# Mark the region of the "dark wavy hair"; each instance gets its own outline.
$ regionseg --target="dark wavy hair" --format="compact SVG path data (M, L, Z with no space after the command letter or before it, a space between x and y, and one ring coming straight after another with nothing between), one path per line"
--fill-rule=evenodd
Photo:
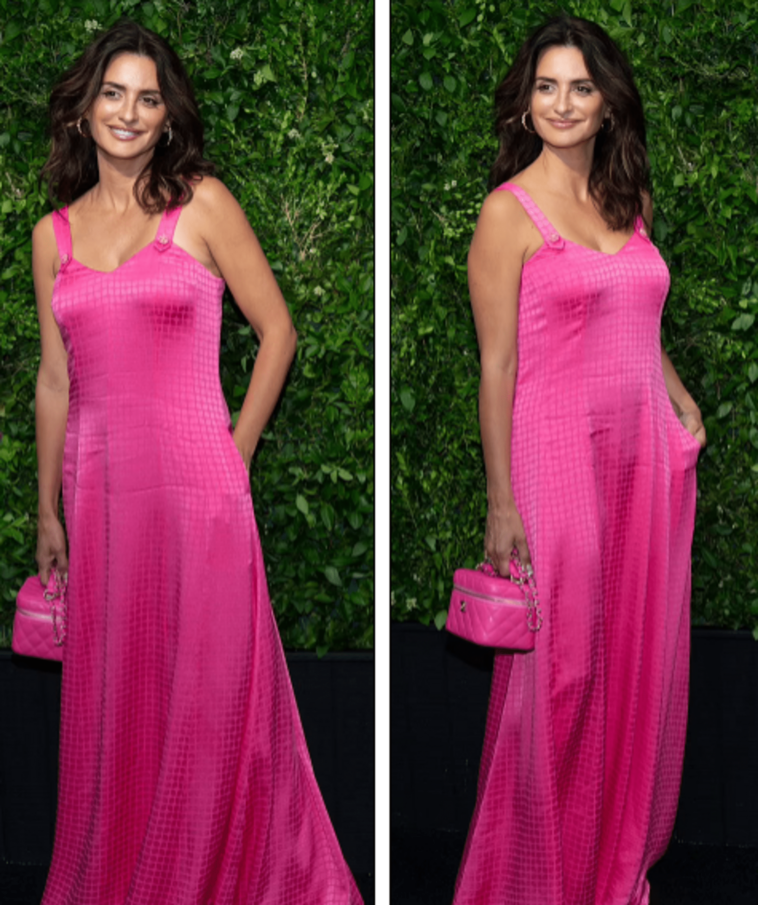
M587 69L612 114L611 127L604 126L596 136L593 163L589 180L589 190L607 224L614 230L629 229L642 212L643 192L649 191L649 162L646 149L645 125L641 98L633 80L632 68L614 41L596 24L580 18L563 15L553 18L531 35L521 48L513 65L495 92L495 131L500 143L499 153L490 173L490 186L494 188L523 170L540 155L543 143L539 135L526 132L521 121L523 113L529 109L540 54L552 46L575 47L582 52Z
M96 185L99 178L95 143L86 135L80 135L76 122L86 114L100 91L105 71L113 59L122 54L134 54L152 59L156 66L159 86L172 130L172 141L167 145L161 140L155 148L153 156L135 181L134 194L141 207L148 213L158 213L189 201L193 195L192 182L214 172L214 165L203 157L203 128L191 83L179 57L160 36L130 20L122 20L97 38L66 73L52 91L50 101L51 151L39 178L47 178L50 201L68 204Z

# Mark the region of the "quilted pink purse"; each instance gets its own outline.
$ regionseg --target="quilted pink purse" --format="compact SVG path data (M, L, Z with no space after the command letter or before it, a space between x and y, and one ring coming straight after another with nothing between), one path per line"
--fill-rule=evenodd
M66 579L56 570L52 570L47 586L43 585L39 576L32 576L25 581L17 595L16 608L12 638L12 648L14 652L26 656L62 661L63 655L63 646L66 634Z
M479 645L527 652L534 648L535 636L542 626L542 616L531 566L523 567L518 559L511 559L511 578L502 577L490 563L482 563L475 569L457 569L454 574L454 583L446 625L447 630Z

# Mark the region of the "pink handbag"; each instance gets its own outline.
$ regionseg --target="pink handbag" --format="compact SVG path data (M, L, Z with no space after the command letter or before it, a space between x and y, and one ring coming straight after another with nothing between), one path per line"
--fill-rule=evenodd
M523 567L518 559L511 559L511 578L502 577L490 563L482 563L475 569L457 569L454 574L454 583L446 625L448 631L479 645L528 652L534 648L535 636L542 626L542 616L531 566Z
M51 573L47 586L43 585L39 576L32 576L25 581L17 596L12 638L12 650L18 654L45 659L63 661L63 646L66 634L66 579L55 568Z

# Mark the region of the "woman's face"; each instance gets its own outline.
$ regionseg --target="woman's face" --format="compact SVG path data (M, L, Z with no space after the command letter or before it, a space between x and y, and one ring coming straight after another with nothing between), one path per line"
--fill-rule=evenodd
M156 67L153 59L133 54L123 54L114 58L107 67L98 94L87 115L91 134L99 149L112 157L126 160L152 154L152 150L168 127L166 107L160 92Z
M587 69L582 52L576 47L555 46L545 50L539 58L532 92L530 110L534 128L544 142L559 148L570 148L583 143L594 137L601 128L607 108L604 99L595 85Z

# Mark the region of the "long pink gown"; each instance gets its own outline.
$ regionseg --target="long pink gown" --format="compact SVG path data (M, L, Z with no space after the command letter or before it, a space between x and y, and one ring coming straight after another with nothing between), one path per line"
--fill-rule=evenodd
M457 883L455 905L648 905L647 869L665 852L675 819L684 747L688 686L690 567L699 444L677 419L667 395L661 364L660 323L669 284L667 268L639 221L625 247L611 256L562 239L523 189L507 183L499 188L514 192L545 241L523 268L519 304L518 339L519 366L513 411L512 481L516 503L524 523L545 619L533 653L496 656L476 806Z
M51 303L68 353L70 397L63 470L63 488L70 556L67 639L63 668L59 800L54 855L42 905L359 905L361 898L342 856L313 774L270 603L246 469L234 443L218 372L223 283L172 241L181 207L163 215L155 241L111 273L96 272L73 258L67 209L52 215L61 263Z

